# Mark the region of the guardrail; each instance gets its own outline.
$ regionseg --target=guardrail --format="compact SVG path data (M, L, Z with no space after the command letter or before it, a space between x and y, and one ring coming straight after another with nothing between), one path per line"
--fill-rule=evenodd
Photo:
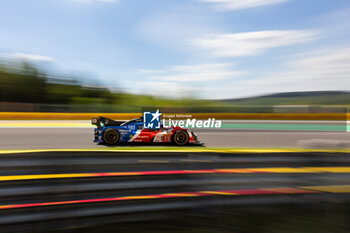
M350 118L350 114L338 113L209 113L185 113L193 118L204 119L213 118L223 120L324 120L345 121ZM114 119L119 120L123 120L137 118L143 115L140 113L65 113L23 112L0 112L0 120L89 120L94 117L103 116ZM176 118L181 120L181 117Z

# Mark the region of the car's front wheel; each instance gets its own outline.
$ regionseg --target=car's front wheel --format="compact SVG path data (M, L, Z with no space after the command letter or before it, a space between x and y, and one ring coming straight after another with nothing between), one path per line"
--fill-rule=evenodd
M187 132L183 130L180 130L176 131L173 137L173 142L178 145L183 146L181 145L186 145L189 141L189 136Z
M110 145L117 144L115 143L119 142L119 137L120 139L119 133L114 129L110 128L105 131L103 136L103 140L106 144Z

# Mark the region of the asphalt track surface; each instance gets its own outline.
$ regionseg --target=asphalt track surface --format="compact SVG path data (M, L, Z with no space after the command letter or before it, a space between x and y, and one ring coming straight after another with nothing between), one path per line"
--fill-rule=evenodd
M229 223L243 215L237 223L241 224L246 219L254 222L238 227L230 228L228 223L215 222L215 228L222 224L228 228L227 232L246 232L247 226L257 225L254 221L259 213L265 217L263 222L269 222L274 228L278 226L271 212L287 216L288 221L298 219L289 214L289 210L294 206L299 212L295 215L304 217L303 221L315 221L313 226L317 226L324 222L334 227L332 232L350 232L349 216L350 200L350 154L324 152L294 153L290 152L278 153L267 152L262 154L236 153L187 152L114 152L91 151L23 153L11 154L1 153L0 158L0 232L45 232L49 229L65 229L94 226L107 223L121 223L131 221L153 219L160 225L162 218L173 220L172 227L178 226L180 222L174 221L174 217L193 220L200 213L207 220L201 220L201 225L214 216L221 220L225 216L230 216ZM317 131L234 129L197 129L198 137L207 147L270 148L350 148L350 133L345 131ZM19 125L15 127L6 127L7 123L0 122L0 150L43 149L105 148L106 146L92 143L93 129L89 126L77 126L63 127L49 123L38 126ZM115 147L128 147L132 145L136 147L148 147L143 144L123 144ZM312 213L307 220L304 213L308 208ZM269 227L264 230L253 230L250 232L268 232ZM297 231L323 233L322 228L314 231ZM314 213L327 213L320 216ZM335 216L330 219L324 216ZM273 209L280 205L281 209ZM311 122L297 122L302 124ZM173 211L180 211L174 215ZM333 122L327 124L339 124Z
M234 130L224 129L226 130L196 130L199 140L207 147L227 147L250 148L318 148L322 149L327 148L335 149L340 148L350 148L350 133L346 132L310 132L288 131L256 131ZM57 149L90 148L102 148L106 146L93 144L93 130L89 128L0 128L0 149ZM132 145L136 147L148 146L143 144L127 144L128 147ZM124 147L127 145L119 145Z

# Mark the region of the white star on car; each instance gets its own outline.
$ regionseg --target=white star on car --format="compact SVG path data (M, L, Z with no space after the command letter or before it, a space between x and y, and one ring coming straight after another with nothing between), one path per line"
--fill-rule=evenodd
M152 113L153 118L152 118L151 122L152 122L156 119L161 116L161 113L159 113L159 109L154 113Z

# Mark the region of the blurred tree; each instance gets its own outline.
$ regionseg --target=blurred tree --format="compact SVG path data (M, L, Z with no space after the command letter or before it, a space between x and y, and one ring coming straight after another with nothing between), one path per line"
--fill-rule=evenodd
M62 104L69 104L73 103L78 104L84 104L97 103L112 104L119 95L110 92L107 88L95 87L83 87L74 79L56 77L52 78L53 77L48 78L48 76L33 65L28 63L22 63L14 67L0 67L0 102L16 102L39 103Z
M109 88L97 86L81 86L82 79L78 79L61 75L57 75L44 72L31 63L23 62L4 66L0 66L0 102L35 103L39 103L47 104L43 111L47 109L53 109L48 106L57 105L62 105L61 108L54 106L54 110L59 109L62 111L78 111L123 112L134 112L140 111L140 106L204 106L231 106L230 103L224 103L216 101L204 100L199 100L190 98L178 99L161 98L148 95L136 95L118 92L112 92Z
M23 63L19 70L9 70L4 68L0 68L0 101L17 102L23 102L40 103L45 96L46 90L46 79L45 74L40 73L36 68L26 63Z

